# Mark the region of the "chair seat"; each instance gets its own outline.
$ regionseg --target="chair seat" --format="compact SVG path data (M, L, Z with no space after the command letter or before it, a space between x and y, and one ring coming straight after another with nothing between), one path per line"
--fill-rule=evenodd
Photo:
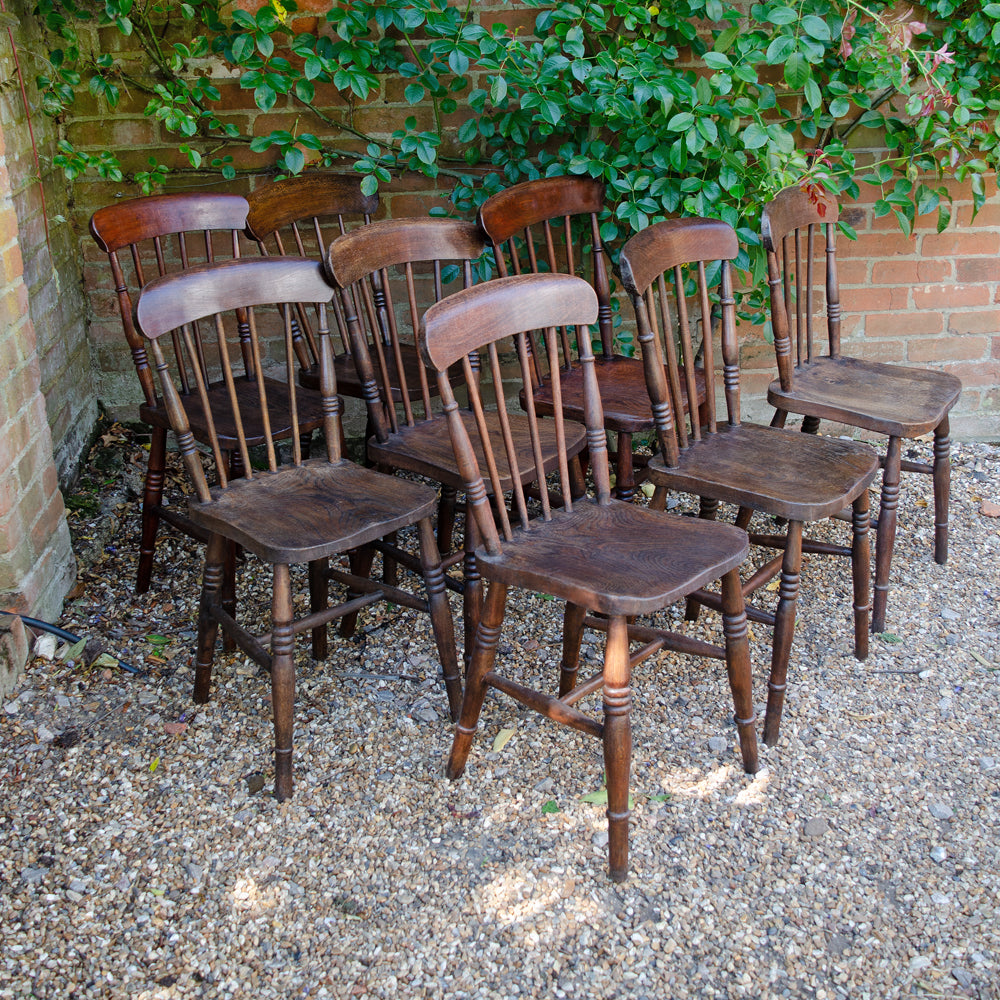
M604 506L587 499L574 502L572 512L554 511L551 521L532 521L528 530L519 530L511 541L503 541L503 554L494 557L481 548L475 553L482 577L549 594L607 615L629 615L650 613L667 606L740 565L748 553L749 543L745 532L730 525L669 515L615 500Z
M239 378L234 380L247 446L251 447L264 443L265 435L261 418L258 387L255 381ZM208 385L210 405L221 449L232 452L238 448L238 436L226 385L222 380ZM270 429L274 438L288 438L292 432L288 384L265 376L264 382L269 406ZM319 396L306 392L297 392L299 432L308 432L323 426L322 404ZM202 442L208 442L208 426L197 390L193 389L191 394L181 396L194 438ZM150 425L169 429L170 424L165 410L161 404L154 407L145 404L140 407L140 420Z
M621 433L639 433L653 429L653 420L642 359L616 355L610 358L596 357L595 364L606 429ZM583 423L583 369L578 365L563 373L560 382L563 411L568 420ZM545 378L533 392L537 412L549 415L554 411L551 379ZM705 401L705 371L695 368L695 376L699 405ZM681 394L686 405L687 398L686 386L682 385Z
M225 489L214 488L212 502L189 504L190 519L214 533L224 534L268 562L285 564L306 562L356 548L433 514L437 503L437 493L429 486L386 475L345 461L334 464L324 459L314 459L297 466L284 466L275 472L253 472L252 477L231 481Z
M456 489L465 488L453 449L447 419L440 413L429 419L410 426L401 426L384 444L371 437L368 443L368 457L374 464L409 470ZM508 415L511 429L517 448L516 456L523 485L536 480L527 415L513 413ZM555 421L539 420L541 447L546 475L558 469L558 455ZM569 423L565 428L567 456L571 458L581 452L586 442L585 430L581 424ZM479 467L485 471L487 467L473 413L463 409L460 413L474 447ZM496 458L503 491L512 487L510 467L503 452L497 451ZM490 437L501 435L499 415L494 410L484 414ZM490 480L484 476L487 490L491 488Z
M660 455L651 459L647 468L651 481L671 489L747 507L794 521L814 521L839 512L865 490L878 471L878 458L873 449L862 443L749 424L722 424L716 434L708 434L681 451L678 467L667 466Z
M768 388L768 401L778 409L840 422L889 436L912 438L933 431L941 422L962 393L960 380L950 374L924 369L890 365L841 356L834 358L826 356L795 367L793 371L793 390L785 393L776 379Z

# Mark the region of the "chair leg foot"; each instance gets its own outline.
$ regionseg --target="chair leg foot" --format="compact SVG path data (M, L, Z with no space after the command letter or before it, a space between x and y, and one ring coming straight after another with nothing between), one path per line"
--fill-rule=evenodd
M564 614L563 631L563 648L559 687L559 697L561 698L570 693L576 687L583 630L583 622L587 608L567 602Z
M167 430L159 427L153 427L143 493L141 520L141 533L136 585L136 594L145 594L150 587L156 541L160 518L158 510L162 502L164 484Z
M292 765L293 724L295 685L293 614L289 566L277 563L273 569L271 661L271 688L275 735L275 797L280 801L291 797L293 790Z
M869 652L870 582L870 547L869 536L870 518L868 493L866 488L852 505L852 543L851 556L854 604L853 603L855 632L854 655L860 661L866 660Z
M219 605L224 569L223 562L228 541L219 535L212 535L206 548L206 560L198 619L198 631L193 700L197 703L204 703L209 700L214 649L219 627L215 610Z
M744 769L747 774L754 774L759 770L759 765L752 691L752 670L749 646L747 619L740 578L737 570L732 570L722 578L723 624L726 653L726 665L734 706L734 719L737 729Z
M604 669L603 706L604 710L603 743L608 802L607 810L609 842L609 873L612 881L622 882L628 875L629 823L629 782L632 751L630 669L627 622L623 616L609 617Z

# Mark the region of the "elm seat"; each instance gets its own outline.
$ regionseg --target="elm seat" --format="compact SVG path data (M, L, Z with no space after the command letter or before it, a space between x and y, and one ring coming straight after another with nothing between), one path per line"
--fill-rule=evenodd
M762 240L767 253L771 312L778 377L769 387L768 400L777 409L771 424L783 427L789 413L803 414L802 431L815 434L822 419L836 421L887 437L876 537L876 564L871 628L876 632L884 632L902 470L933 476L935 536L934 557L939 564L947 562L950 483L949 413L961 394L961 380L945 372L865 361L840 354L841 306L836 254L836 226L840 207L829 193L792 186L783 190L763 209ZM900 440L918 438L933 431L933 464L902 460ZM825 301L826 355L821 355L820 334L813 321Z
M764 739L769 744L777 742L793 635L803 551L842 555L851 559L854 596L855 657L867 657L869 600L868 485L877 472L876 454L864 444L814 437L740 423L739 372L731 262L739 253L736 232L724 222L695 218L657 223L630 239L621 252L621 272L636 311L639 339L656 428L658 455L648 463L647 472L655 487L652 506L663 509L667 490L683 491L700 497L700 518L714 521L720 500L738 506L737 525L748 528L754 510L788 519L784 535L751 534L751 541L782 551L742 585L746 595L759 589L780 573L779 598L775 612L748 608L748 616L773 625L772 655ZM722 370L719 389L726 403L726 422L715 417L716 385L706 382L709 419L705 424L680 393L680 385L695 383L691 314L698 313L705 321L712 309L713 290L706 275L717 266L720 277L717 302L721 311ZM839 514L847 505L854 509L851 547L803 539L803 524ZM700 604L718 607L719 595L700 590L688 599L688 618L696 618ZM705 341L705 370L715 372L714 348ZM694 278L694 295L687 293L688 278ZM675 350L675 323L681 351Z
M554 721L602 740L608 797L609 867L612 879L622 881L628 872L629 778L631 766L631 670L661 648L677 649L726 660L744 768L751 774L758 768L747 625L737 570L749 550L745 532L735 527L663 514L611 498L604 416L586 327L598 317L598 297L582 278L563 274L529 274L502 278L457 292L430 307L424 315L420 347L438 374L439 397L467 498L467 519L474 521L481 541L475 552L477 570L489 584L476 629L462 708L447 768L448 777L457 778L464 772L486 693L490 687ZM524 588L564 600L563 653L556 694L531 686L499 669L496 656L510 587ZM533 506L517 471L519 446L503 428L514 400L502 391L490 391L491 380L513 378L500 367L498 344L513 338L528 427L534 469L541 463L540 427L554 425L561 510L543 489ZM642 646L631 652L629 616L658 610L721 578L724 648L685 636L636 634ZM560 403L562 352L575 339L583 376L584 423L594 479L593 498L576 498L567 446L570 424ZM536 348L544 351L553 379L553 415L547 420L535 411L527 330L537 331ZM595 676L578 680L582 634L586 625L607 632L604 666ZM447 373L454 364L462 367L469 402L467 409L458 403ZM579 708L584 699L601 691L604 711L598 717ZM505 462L510 471L511 505L496 502L504 493L500 470ZM483 400L495 401L497 421L488 421Z

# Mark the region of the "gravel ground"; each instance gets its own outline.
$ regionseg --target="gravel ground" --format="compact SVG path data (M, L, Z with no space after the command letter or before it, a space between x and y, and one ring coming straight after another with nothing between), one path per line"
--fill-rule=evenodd
M328 661L315 664L299 643L294 800L279 805L270 794L272 732L267 678L240 656L217 656L214 700L201 707L191 703L194 603L200 559L196 546L165 531L152 593L134 596L134 492L144 462L129 434L113 427L94 452L90 479L70 501L82 573L60 625L92 640L87 649L35 660L0 712L0 997L543 997L628 995L639 998L807 997L811 998L1000 997L1000 738L997 733L1000 519L1000 448L976 443L954 447L951 563L933 563L929 479L909 476L903 485L887 632L863 665L852 659L847 561L812 557L805 570L783 733L755 780L740 771L725 673L717 663L663 653L636 672L631 878L619 887L607 880L604 807L584 800L603 783L599 742L529 715L499 696L489 699L466 776L453 784L442 776L451 730L427 620L408 611L368 609L356 640L334 639ZM518 595L500 643L506 660L557 662L561 611L557 603ZM239 583L248 609L267 593L268 572L247 562ZM759 625L752 649L761 701L770 649ZM103 649L148 672L137 678L94 658ZM505 746L491 749L502 730L514 730ZM599 636L586 651L598 663ZM695 627L712 633L714 615Z

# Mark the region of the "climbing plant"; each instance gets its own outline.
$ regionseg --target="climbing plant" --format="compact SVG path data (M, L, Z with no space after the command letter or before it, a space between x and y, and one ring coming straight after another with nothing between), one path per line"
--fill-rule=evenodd
M370 193L399 173L420 173L450 191L457 210L469 211L494 190L525 178L564 173L601 177L609 191L605 238L622 237L672 213L718 216L735 225L748 249L741 263L759 281L762 265L756 234L761 201L789 182L824 186L838 194L857 195L862 185L875 186L875 215L893 215L906 233L927 212L942 229L950 220L950 178L969 182L976 209L987 197L986 178L996 167L1000 69L1000 3L929 0L920 8L871 0L766 0L758 3L691 0L657 3L523 0L519 7L538 9L533 34L481 25L472 0L388 0L332 4L315 31L301 30L294 0L272 0L253 13L216 0L39 0L50 43L37 78L46 113L68 120L83 89L115 108L126 93L146 95L146 112L177 138L191 168L236 176L232 148L245 145L280 173L297 173L313 164L355 170ZM296 113L294 127L248 136L221 113L217 77L233 73L261 111L284 107ZM405 109L393 128L375 134L358 126L358 113L394 78L404 80ZM56 160L71 178L91 169L118 181L124 171L114 151L88 152L62 140ZM146 192L167 178L168 166L154 159L132 178ZM128 38L128 58L99 48L110 31Z

